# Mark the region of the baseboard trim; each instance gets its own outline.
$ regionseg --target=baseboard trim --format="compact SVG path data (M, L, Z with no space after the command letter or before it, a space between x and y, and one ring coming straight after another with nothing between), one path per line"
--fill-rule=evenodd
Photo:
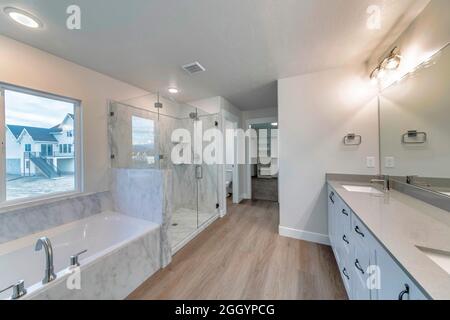
M282 236L310 242L317 243L330 246L330 241L328 235L321 234L307 231L290 228L281 226L279 226L279 234Z

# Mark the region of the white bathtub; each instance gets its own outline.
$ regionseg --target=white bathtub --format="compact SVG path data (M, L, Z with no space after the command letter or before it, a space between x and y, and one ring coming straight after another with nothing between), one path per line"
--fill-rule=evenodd
M28 292L24 299L119 299L124 298L141 283L160 267L160 226L151 222L111 212L107 212L51 229L0 245L0 288L6 287L20 280L24 280ZM35 252L34 247L37 239L44 236L51 240L54 252L54 267L58 278L46 286L41 283L44 276L45 262L45 256L44 251ZM86 249L87 253L80 256L81 272L81 290L69 290L66 284L69 273L68 269L70 256ZM8 298L11 292L0 294L0 299Z

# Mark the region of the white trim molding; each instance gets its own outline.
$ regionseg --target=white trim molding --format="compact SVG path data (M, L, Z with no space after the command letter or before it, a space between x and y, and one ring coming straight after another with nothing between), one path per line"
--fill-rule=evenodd
M310 242L317 243L330 246L330 242L329 237L328 235L311 232L302 230L295 229L281 226L279 226L279 234L284 237L287 237Z

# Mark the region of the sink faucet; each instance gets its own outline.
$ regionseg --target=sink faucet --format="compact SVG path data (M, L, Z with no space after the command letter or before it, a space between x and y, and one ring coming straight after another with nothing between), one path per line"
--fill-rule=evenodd
M390 180L388 175L384 175L383 178L384 179L371 179L371 183L378 182L383 182L383 190L385 191L389 191L390 189Z
M35 251L39 251L43 248L45 252L46 258L46 262L45 275L42 281L43 284L46 284L56 279L56 274L54 273L53 256L53 249L49 238L45 237L42 237L36 242Z

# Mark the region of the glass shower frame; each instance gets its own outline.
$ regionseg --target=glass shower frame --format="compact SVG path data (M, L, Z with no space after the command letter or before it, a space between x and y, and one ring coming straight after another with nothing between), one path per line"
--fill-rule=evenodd
M193 138L194 127L200 120L204 131L218 125L219 114L209 114L189 105L180 105L178 116L163 114L160 110L154 111L121 102L111 101L109 107L109 139L111 155L111 166L115 168L169 170L173 173L172 220L169 229L169 238L174 252L182 246L206 224L218 216L218 172L219 168L218 164L209 165L204 163L198 164L194 163L196 149L192 143L191 148L192 159L190 164L174 164L171 160L171 152L177 142L172 141L172 133L174 129L187 129ZM149 126L147 137L141 128L134 130L132 121L136 119L141 119L135 123L152 123L154 127ZM153 140L146 145L145 141L152 136ZM137 145L133 140L145 142ZM207 143L202 141L203 148Z

